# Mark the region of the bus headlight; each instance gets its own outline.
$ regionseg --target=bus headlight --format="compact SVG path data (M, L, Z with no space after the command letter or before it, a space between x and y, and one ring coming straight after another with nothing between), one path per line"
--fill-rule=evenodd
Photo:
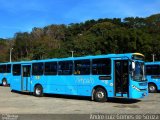
M132 88L140 92L140 89L133 85L132 84Z

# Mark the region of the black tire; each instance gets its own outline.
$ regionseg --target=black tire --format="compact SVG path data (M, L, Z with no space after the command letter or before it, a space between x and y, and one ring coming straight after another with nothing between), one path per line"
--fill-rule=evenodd
M42 97L43 95L43 89L41 85L36 85L34 89L34 95L37 97Z
M155 84L151 83L149 83L148 88L148 89L150 93L156 93L157 91L157 86Z
M107 100L107 96L108 98L107 93L103 88L99 87L100 88L95 89L93 96L95 101L98 102L106 102Z
M7 84L7 80L5 79L2 80L2 85L5 86L9 85Z

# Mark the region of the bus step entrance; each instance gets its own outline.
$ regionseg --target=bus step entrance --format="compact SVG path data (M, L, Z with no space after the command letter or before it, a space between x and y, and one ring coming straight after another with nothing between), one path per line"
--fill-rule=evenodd
M128 82L129 84L129 79L128 68L129 68L128 64L128 60L115 60L115 68L114 66L115 70L115 82L114 80L115 84L114 82L115 86L115 97L128 97L129 95L129 87Z

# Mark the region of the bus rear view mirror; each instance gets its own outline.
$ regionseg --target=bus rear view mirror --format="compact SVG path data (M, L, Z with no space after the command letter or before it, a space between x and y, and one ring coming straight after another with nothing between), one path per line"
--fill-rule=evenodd
M135 63L136 62L132 61L132 70L135 70Z

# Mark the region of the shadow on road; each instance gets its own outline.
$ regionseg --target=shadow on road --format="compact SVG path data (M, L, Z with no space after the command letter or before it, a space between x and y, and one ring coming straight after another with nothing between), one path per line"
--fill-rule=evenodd
M23 92L12 90L10 91L13 93L15 93L23 95L32 95L32 93L30 92Z
M131 104L139 102L140 102L142 101L138 99L134 99L122 98L110 98L108 101L108 102L113 103L126 104Z
M67 95L51 94L45 94L45 97L51 97L58 98L69 99L80 100L84 100L91 101L91 98L89 97L81 96Z
M80 96L66 95L52 94L44 94L44 97L49 97L58 98L69 99L78 100L82 100L91 101L91 98L89 97ZM108 103L113 103L126 104L130 104L139 102L142 100L134 99L120 98L109 98L107 102ZM33 93L25 92L13 91L12 89L12 92L17 93L23 95L33 95Z

